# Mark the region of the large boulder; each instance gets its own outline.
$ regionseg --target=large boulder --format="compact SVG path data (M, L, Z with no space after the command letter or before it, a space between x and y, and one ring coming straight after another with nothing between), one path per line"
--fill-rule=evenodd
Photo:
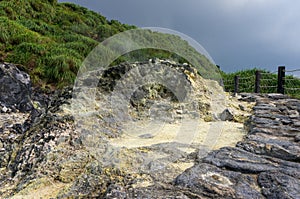
M30 99L30 95L31 83L30 78L28 74L18 69L17 65L6 63L0 63L0 111L5 112L11 110L15 111L18 110L21 112L26 112L30 111L33 107Z

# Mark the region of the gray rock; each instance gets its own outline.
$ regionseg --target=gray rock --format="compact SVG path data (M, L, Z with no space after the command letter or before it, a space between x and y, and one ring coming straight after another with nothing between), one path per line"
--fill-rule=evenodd
M300 121L295 121L293 124L294 127L300 127Z
M228 109L225 109L220 115L220 119L223 121L232 121L234 119L234 115L232 111Z
M294 138L295 142L300 142L300 135L295 136L295 140Z
M279 170L283 172L289 171L297 173L297 175L300 175L300 165L295 163L291 164L290 162L274 158L257 155L243 150L238 148L224 147L219 150L211 152L207 157L203 158L203 162L211 164L221 168L225 168L229 170L236 171L244 173L255 174L262 172Z
M239 105L240 110L245 111L246 110L245 106L244 106L240 104Z
M159 183L156 184L152 186L138 188L129 190L128 198L147 199L183 199L198 198L200 197L196 195L190 192L190 193L186 191L181 191L176 188L175 188L172 186L162 185Z
M148 134L143 134L138 137L145 139L150 139L154 137L154 135L152 134L146 133Z
M32 105L30 97L31 89L31 84L29 75L24 72L19 70L16 65L5 63L0 63L0 103L4 105L5 105L6 108L17 109L22 112L27 112L33 109L33 105ZM2 110L5 112L7 111Z
M261 187L262 187L262 191L263 195L267 198L277 199L290 198L300 198L300 180L288 175L286 175L280 172L274 172L270 171L272 172L265 172L261 173L258 177L258 182Z
M265 155L282 159L283 160L287 160L291 161L300 162L300 145L299 143L295 143L294 140L290 139L291 140L285 140L281 137L273 137L271 138L261 136L263 135L256 134L258 135L249 135L247 140L238 143L237 146L243 149L256 154Z
M113 199L117 198L120 199L124 199L128 198L128 196L125 190L125 188L119 185L118 185L113 184L108 187L107 192L104 198L105 199Z
M276 93L270 93L272 94L267 94L267 98L268 97L274 100L283 99L287 99L288 97L288 96Z
M212 165L203 163L194 166L188 169L180 175L175 179L175 185L186 189L200 197L217 198L250 198L248 199L257 198L263 198L263 196L254 188L255 184L255 180L251 177L247 175L243 175L242 173L238 172L229 171L220 169Z

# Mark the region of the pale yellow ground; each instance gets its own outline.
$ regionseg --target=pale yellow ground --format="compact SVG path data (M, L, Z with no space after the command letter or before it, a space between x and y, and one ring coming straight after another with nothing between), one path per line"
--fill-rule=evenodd
M213 150L218 149L225 146L235 146L238 141L241 141L246 134L243 124L239 123L224 121L210 122L206 122L198 120L186 120L174 124L159 122L147 122L145 121L133 122L124 126L124 134L121 138L112 139L110 143L114 146L119 147L133 148L146 146L150 146L154 144L173 142L188 144L204 145ZM190 152L188 148L184 151ZM142 138L145 134L147 138Z
M60 182L55 182L49 178L42 178L35 182L34 182L27 187L25 188L27 189L23 190L11 198L14 199L42 199L55 198L60 191L70 186L70 184L68 184Z
M150 146L154 144L173 142L177 142L187 144L193 144L206 145L212 150L227 146L235 146L236 143L241 140L246 133L243 129L243 124L239 123L218 121L216 122L206 122L198 120L187 120L174 124L159 122L160 123L155 123L143 121L135 122L128 124L124 126L125 134L121 137L116 139L112 139L110 143L116 147L120 147L133 148L146 146ZM58 182L53 182L44 178L38 182L33 183L31 186L17 194L11 198L18 199L35 199L55 197L59 192L71 185ZM195 163L189 162L180 162L176 163L172 163L173 167L179 168L175 175L179 174L186 169L192 166ZM138 185L138 187L148 186L152 184L152 181L141 181ZM188 152L192 152L196 149L187 147L179 149ZM145 134L151 134L153 138L140 138L140 136Z
M178 149L188 153L197 152L197 146L204 146L207 152L227 146L235 146L238 141L241 141L246 134L243 123L228 122L226 121L206 122L194 119L195 120L188 120L177 123L150 122L145 121L133 122L123 126L124 133L122 137L110 140L110 144L116 148L123 147L131 149L134 148L141 148L157 144L174 142L183 144L185 145L178 144ZM176 161L169 164L172 168L171 179L173 179L187 169L193 166L195 163L191 161ZM140 187L152 185L155 182L147 181L143 181L135 186ZM162 158L154 152L149 153L150 156L157 159Z

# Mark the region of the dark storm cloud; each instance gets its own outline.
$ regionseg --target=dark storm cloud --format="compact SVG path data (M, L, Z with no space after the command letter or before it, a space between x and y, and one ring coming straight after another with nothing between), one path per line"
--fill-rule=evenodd
M222 69L226 71L234 71L238 69L253 67L259 67L268 69L274 71L278 65L285 65L291 69L300 67L300 14L299 10L300 6L300 1L294 0L185 0L154 0L150 1L142 0L104 0L100 1L72 0L68 2L72 2L82 5L98 12L110 19L116 19L124 23L132 24L141 27L153 26L158 27L168 28L179 31L191 37L200 43L210 54L217 64L221 65Z

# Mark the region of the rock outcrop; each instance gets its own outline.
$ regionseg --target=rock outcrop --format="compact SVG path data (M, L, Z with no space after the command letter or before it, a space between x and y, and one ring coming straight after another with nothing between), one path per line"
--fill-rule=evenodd
M248 134L243 141L239 142L236 147L225 147L210 153L205 157L200 160L198 164L187 170L176 178L175 184L181 187L185 187L190 191L200 196L218 198L300 198L300 166L299 162L300 146L297 136L299 136L300 129L296 127L299 121L299 111L300 100L290 99L286 96L274 94L264 95L243 94L244 99L255 98L256 104L253 115L249 119L247 126L249 130Z
M299 159L300 149L300 100L291 99L286 96L274 94L263 95L251 94L242 94L228 101L229 96L225 94L227 104L212 104L213 95L209 86L188 66L164 61L155 64L176 68L174 69L186 75L182 76L188 81L183 84L199 91L190 95L191 102L197 102L197 110L189 103L180 104L168 87L160 84L143 84L128 100L128 114L134 122L156 119L162 120L164 124L176 124L183 119L194 120L219 125L222 118L225 122L244 122L248 134L234 146L229 146L211 151L196 143L180 142L166 142L137 146L129 146L117 147L114 141L123 137L125 133L122 122L129 118L117 117L110 107L106 106L111 95L122 76L140 64L124 64L110 68L98 76L96 72L90 77L91 73L78 83L89 89L83 91L76 86L73 90L69 88L50 93L46 93L30 88L29 77L11 64L0 64L0 81L15 84L16 88L22 88L22 102L15 91L14 104L3 96L9 91L1 84L1 106L10 109L0 113L0 197L5 198L15 197L29 198L150 198L300 198L300 163ZM135 137L146 143L157 135L147 132L143 132ZM89 78L99 78L98 89L91 88ZM256 103L249 118L249 110ZM83 114L79 118L72 111ZM165 120L168 113L171 120ZM150 129L156 127L154 122ZM184 140L184 136L177 140Z
M30 111L33 107L30 97L31 89L31 85L30 78L28 74L24 72L19 70L15 65L7 63L0 63L0 94L1 92L0 99L0 112L16 112L17 110L21 112L26 112Z

